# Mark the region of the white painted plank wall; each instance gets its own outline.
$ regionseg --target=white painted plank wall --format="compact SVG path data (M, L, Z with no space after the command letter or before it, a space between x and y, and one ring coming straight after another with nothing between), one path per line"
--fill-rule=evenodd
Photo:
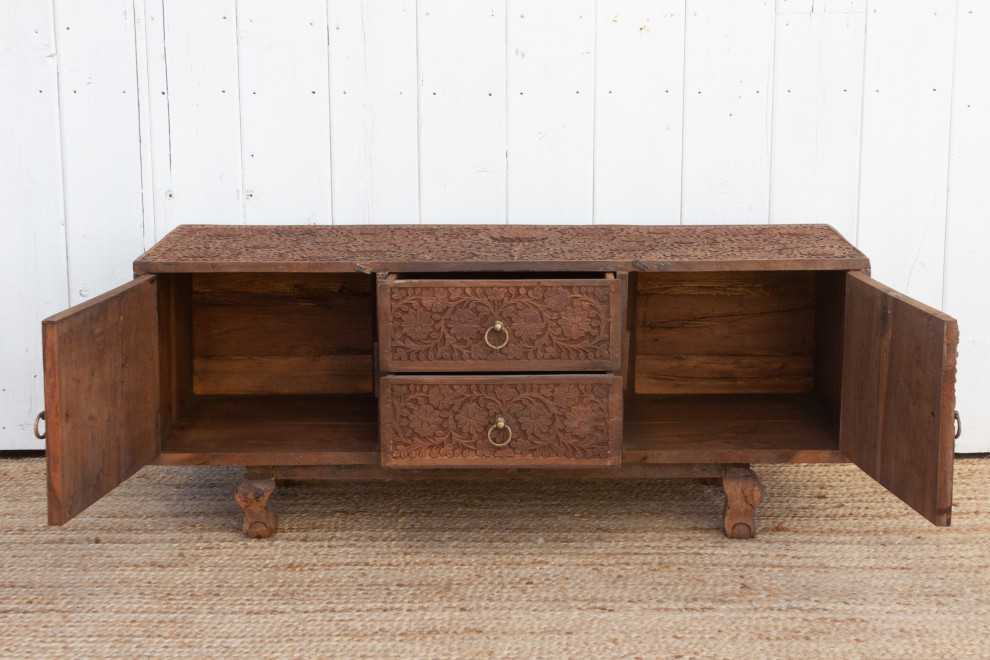
M52 8L51 3L0 3L0 449L39 446L31 431L34 417L44 406L40 321L69 304L67 273L57 83Z
M141 188L140 192L142 213L143 244L146 250L156 242L156 226L154 188L154 163L152 149L150 99L148 42L146 38L148 27L148 16L143 0L130 0L134 18L135 70L138 120L139 149Z
M327 6L326 0L300 0L289 3L277 3L266 0L237 0L237 47L239 76L240 112L245 222L251 224L329 224L331 220L329 69Z
M443 0L420 0L417 4L419 151L420 221L426 223L497 223L506 221L506 7L497 2L447 2Z
M141 140L139 125L135 21L130 0L109 0L98 3L55 2L54 19L59 85L59 102L69 290L71 304L76 304L131 279L130 261L145 248L142 195Z
M507 68L507 106L505 119L507 139L507 219L509 223L534 224L590 224L592 219L595 76L595 0L508 0L506 48Z
M776 20L771 168L770 219L771 223L829 223L850 239L856 237L857 221L863 58L865 28L864 1L845 13L826 12L824 3L800 3L796 0L778 0L778 14Z
M181 223L241 224L243 220L239 86L238 77L237 19L234 0L204 3L187 0L163 0L149 7L149 25L155 25L156 33L149 36L149 46L156 44L158 58L153 63L149 58L149 102L153 103L151 117L156 232L158 240Z
M680 216L681 182L681 152L684 68L684 3L679 0L599 0L597 21L594 150L594 222L605 224L678 224Z
M965 426L963 435L957 443L957 451L990 451L990 330L990 307L987 303L985 290L990 278L990 77L987 73L990 50L987 45L990 32L990 5L984 0L960 0L956 19L955 64L948 171L948 192L943 309L959 320L960 338L957 380L957 407L961 412Z
M771 150L773 63L775 16L772 0L687 0L685 39L681 222L688 224L766 224L769 219L770 161Z
M990 415L983 404L990 382L990 320L978 289L990 276L990 235L985 216L990 203L990 86L982 64L990 58L990 13L980 0L945 0L580 0L571 3L516 0L303 2L283 6L254 0L112 0L96 7L57 0L51 5L0 4L0 250L0 334L0 449L40 447L29 428L41 403L40 318L129 279L132 259L180 222L256 223L427 222L724 223L829 222L865 249L877 277L961 319L958 395L966 430L957 451L990 451Z
M871 259L875 278L934 307L941 306L944 249L955 6L955 0L870 0L865 51L858 245Z
M415 5L403 3L397 8L387 0L361 0L357 2L329 2L330 50L331 138L333 218L353 223L417 223L419 218L419 155L417 97L417 37Z

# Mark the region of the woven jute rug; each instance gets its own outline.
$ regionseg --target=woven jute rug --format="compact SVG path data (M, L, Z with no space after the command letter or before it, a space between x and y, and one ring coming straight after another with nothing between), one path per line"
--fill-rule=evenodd
M278 488L274 497L281 519L278 535L265 541L244 538L232 492L243 472L233 468L146 468L63 529L46 527L43 459L0 459L0 656L12 658L463 657L945 658L990 657L990 460L957 460L953 527L937 530L850 465L757 466L768 493L758 513L758 538L745 541L726 540L719 526L722 490L696 481L636 481L300 483Z

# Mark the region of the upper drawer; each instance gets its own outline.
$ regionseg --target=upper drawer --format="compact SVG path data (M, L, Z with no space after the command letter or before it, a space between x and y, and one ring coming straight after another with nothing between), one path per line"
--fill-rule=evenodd
M623 281L614 278L550 279L403 279L392 276L379 281L379 339L382 370L386 372L543 371L618 371L621 358Z

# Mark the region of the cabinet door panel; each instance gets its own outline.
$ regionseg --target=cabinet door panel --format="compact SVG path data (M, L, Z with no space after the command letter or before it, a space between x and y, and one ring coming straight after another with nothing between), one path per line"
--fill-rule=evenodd
M847 273L840 434L840 451L864 471L934 524L944 526L950 524L952 484L954 391L958 332L956 320L882 285L861 272Z
M158 454L159 358L156 276L147 274L123 286L43 321L48 477L48 524L64 524L137 471Z

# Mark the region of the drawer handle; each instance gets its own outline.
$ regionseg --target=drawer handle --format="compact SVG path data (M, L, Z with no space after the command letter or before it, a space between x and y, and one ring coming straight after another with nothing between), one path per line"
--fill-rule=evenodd
M499 448L507 446L511 442L512 436L512 430L505 422L504 417L498 417L495 423L488 430L488 439L491 444L496 447ZM501 443L494 441L492 437L492 431L496 429L505 429L508 433L507 439Z
M509 333L507 329L501 321L496 321L493 326L489 327L486 331L484 337L485 343L491 348L495 350L499 350L505 347L509 341ZM501 344L495 345L489 340L489 334L493 330L496 332L503 332L505 335L505 339Z

